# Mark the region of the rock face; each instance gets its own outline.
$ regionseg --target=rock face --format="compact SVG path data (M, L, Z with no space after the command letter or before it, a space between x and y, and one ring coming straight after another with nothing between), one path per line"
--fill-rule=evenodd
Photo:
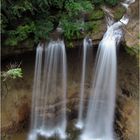
M139 8L139 0L134 0L136 1L132 4L130 6L127 13L128 14L130 19L129 18L129 22L125 29L125 37L126 45L130 47L134 47L132 48L136 49L134 48L139 46L139 38L140 40L139 31L140 31L139 24L140 21L139 16L139 11L140 13Z
M6 133L5 132L9 133L13 133L17 131L19 131L19 130L24 128L28 120L29 120L30 108L31 104L30 106L29 99L27 97L23 96L24 97L20 98L19 102L16 103L18 104L14 104L14 105L10 103L8 103L12 106L8 108L10 109L7 113L6 110L3 114L2 112L2 124L1 129L2 133ZM3 108L2 111L3 113Z
M138 121L138 91L138 64L135 57L128 55L121 47L118 56L118 81L117 91L118 89L117 99L115 124L115 128L118 135L123 140L138 140L138 131L137 127ZM19 79L12 81L8 80L8 93L7 98L3 100L2 105L2 127L3 133L13 133L18 131L22 129L25 125L29 128L30 111L31 105L32 85L33 81L34 67L35 56L32 52L31 54L19 56L19 58L14 57L14 62L22 60L22 67L24 71L23 74L23 79ZM70 49L67 49L68 73L68 99L67 110L69 119L73 119L77 118L77 112L79 101L79 95L81 75L81 63L80 48L74 48ZM90 82L93 76L93 67L96 54L96 48L90 51L91 58L89 67L87 67L88 72L90 79L86 83L86 94L87 98L89 93L91 84Z
M134 98L129 98L124 96L120 96L119 98L118 96L116 111L116 131L118 132L119 136L121 139L122 140L139 140L139 125L138 112L139 108L138 110L139 104L138 106L138 101L133 99Z
M2 49L1 53L2 59L8 58L9 57L13 55L18 55L23 53L28 52L35 50L33 41L29 39L30 40L26 40L18 45L19 46L12 46L14 47L10 46L3 46Z
M137 47L139 44L139 31L138 33L139 29L139 20L133 19L131 23L130 21L130 24L128 24L125 37L126 45L132 47Z
M133 56L131 56L123 51L124 50L120 50L120 54L118 56L118 85L117 89L118 91L116 103L116 112L115 125L115 129L117 133L120 140L138 140L139 138L138 130L139 124L139 117L138 119L139 113L138 109L139 107L138 103L139 101L139 85L138 76L139 78L138 69L138 64L137 59Z
M139 16L139 0L136 0L136 2L130 6L130 8L128 12L128 13L130 17L130 21L126 28L125 33L126 33L125 36L126 45L130 48L133 49L131 50L138 54L138 52L140 45L139 43L140 39L140 33L139 35L140 30L139 25L140 21Z

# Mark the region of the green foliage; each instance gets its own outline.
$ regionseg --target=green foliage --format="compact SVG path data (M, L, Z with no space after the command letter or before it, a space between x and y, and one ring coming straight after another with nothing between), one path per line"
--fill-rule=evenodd
M88 32L92 32L95 33L99 31L100 30L101 22L101 21L92 22L91 20L91 22L87 22L86 25L86 29Z
M50 31L53 29L53 23L51 21L41 20L39 22L38 20L35 24L35 32L34 30L35 38L36 43L37 42L41 39L48 39Z
M2 0L2 4L1 9L3 17L5 17L4 20L5 20L4 23L6 20L9 24L13 26L15 23L12 23L12 21L18 21L21 19L19 18L24 18L25 14L30 13L33 11L33 7L32 3L28 0L21 1L21 0L20 1L16 0Z
M108 4L114 6L115 5L120 1L118 0L93 0L93 3L98 4L105 4L103 3Z
M125 8L121 7L118 7L116 10L116 12L114 14L115 19L117 20L121 18L125 12Z
M83 30L85 30L86 26L83 21L83 19L82 15L87 12L91 12L93 9L94 8L91 2L89 1L78 1L76 2L72 0L70 2L66 3L66 9L68 14L63 14L60 19L60 26L63 28L64 32L64 36L68 39L70 39L74 37L77 38L79 38L81 34L80 32L81 28ZM80 15L82 16L79 16Z
M93 0L93 3L98 4L104 3L104 0Z
M61 24L60 24L64 31L64 36L68 39L70 39L74 36L78 38L79 38L80 34L80 29L83 29L84 28L84 24L80 21L75 22L71 21L70 21L67 19L63 19L62 21L61 19Z
M83 13L91 11L93 8L92 3L91 5L90 1L76 1L78 2L73 1L71 2L66 3L66 8L69 16L71 17L72 16L76 16L80 14L81 13Z
M68 44L68 48L74 48L73 42L69 42Z
M33 7L32 3L31 3L27 0L23 0L25 1L20 2L22 1L18 1L15 5L14 4L11 8L13 15L17 16L19 19L21 17L23 13L28 11L32 12L33 11Z
M138 39L140 39L140 34L139 32Z
M80 29L89 29L88 25L84 25L82 21L85 13L91 13L95 8L95 4L102 4L106 3L112 5L116 4L119 0L2 0L1 12L1 16L2 18L0 22L2 29L1 27L2 38L5 45L16 46L19 42L23 41L28 38L32 38L36 42L37 42L41 39L48 39L50 32L56 29L56 27L60 26L63 28L66 39L70 39L74 36L79 37L80 35ZM96 11L94 16L93 19L103 16L101 15L104 14L100 11Z
M12 67L7 70L8 71L3 71L0 73L1 75L0 74L2 82L1 83L1 94L3 100L7 95L8 93L8 88L7 83L8 79L12 79L21 78L23 77L22 69L18 67L12 68Z
M140 47L140 45L137 45L135 46L130 47L126 46L125 45L125 49L127 53L133 56L139 57Z
M1 28L1 33L4 34L5 33L5 29L7 25L7 21L5 16L2 14L1 13L1 18L0 22Z
M104 12L103 11L98 9L99 10L94 10L91 14L90 18L91 20L95 20L100 19L104 17Z
M106 3L114 6L115 5L118 3L118 0L105 0Z
M9 78L15 79L18 78L22 78L23 76L22 69L18 67L19 68L11 68L6 71L1 72L2 81L5 81Z
M9 45L14 46L18 44L18 42L20 42L28 38L29 34L33 32L35 30L35 26L33 22L32 23L24 25L22 25L18 26L15 30L13 30L8 31L7 35L8 33L8 38L5 43L7 45Z
M13 78L11 79L22 78L22 69L20 68L13 68L15 69L11 69L7 71L7 75L9 75L9 77Z
M66 0L32 0L32 2L35 7L35 8L39 8L35 10L41 9L40 10L42 11L46 11L46 8L51 8L52 7L58 9L62 9L64 5L65 1Z

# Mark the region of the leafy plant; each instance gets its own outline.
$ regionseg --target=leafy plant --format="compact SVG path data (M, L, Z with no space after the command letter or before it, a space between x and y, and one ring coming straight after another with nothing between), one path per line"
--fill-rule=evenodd
M35 36L35 41L37 42L41 39L47 39L49 36L50 31L53 29L53 23L51 21L41 20L39 22L38 20L35 24L35 28L34 32Z
M61 24L60 24L64 31L64 36L68 39L70 39L74 36L78 38L80 35L80 29L84 29L84 24L80 21L75 22L71 21L70 21L67 19L62 19L61 22Z
M92 4L88 1L79 1L77 2L74 1L66 3L66 8L68 12L68 15L71 16L76 16L80 14L81 13L89 12L89 11L93 9Z
M12 68L7 71L3 71L1 74L1 77L4 79L1 81L5 81L9 78L15 79L18 78L22 78L23 72L22 74L22 69L20 68Z
M22 78L22 69L20 68L13 68L15 69L11 69L7 71L7 75L13 79L20 78Z
M105 4L115 5L120 0L22 0L2 0L1 11L1 16L2 18L0 23L2 28L1 30L2 34L2 40L4 40L4 44L10 46L15 46L22 41L23 41L28 38L32 38L36 42L37 42L41 39L46 39L50 36L48 35L59 26L63 27L65 39L70 39L75 36L78 37L80 36L80 32L81 28L83 30L87 29L87 25L84 25L83 22L84 14L93 12L94 9L96 4ZM95 12L97 18L98 16L102 16L102 12Z
M64 30L64 34L65 38L70 39L74 37L77 38L79 38L81 34L81 30L85 30L86 29L86 25L84 24L84 20L83 18L85 13L87 12L91 12L94 8L94 7L90 1L76 1L76 2L74 0L67 2L65 7L66 9L66 13L69 13L67 14L63 14L60 19L60 25L63 29ZM82 16L79 16L80 15Z
M2 80L1 85L1 92L2 98L5 98L8 93L7 80L7 79L11 78L10 79L22 78L23 76L22 70L19 66L21 65L19 64L20 65L14 64L10 64L10 69L9 66L7 71L2 71L0 74L2 75L0 75Z
M20 2L22 1L19 1L14 5L11 7L11 9L13 12L12 11L13 15L14 15L18 17L18 18L22 17L22 14L28 11L31 12L33 11L33 7L32 3L27 0L23 0L25 1Z
M104 17L104 12L101 10L95 10L91 13L89 14L91 14L90 18L91 20L95 20L100 19Z
M35 28L35 26L33 22L32 23L24 25L22 25L18 26L15 30L11 30L7 32L8 36L8 38L5 43L7 45L9 45L14 46L18 44L18 42L20 42L28 38L30 33L34 32Z
M93 0L93 3L98 4L105 4L103 3L108 4L114 6L115 5L120 1L118 0Z
M115 5L117 4L119 0L105 0L105 2L109 4L114 6Z

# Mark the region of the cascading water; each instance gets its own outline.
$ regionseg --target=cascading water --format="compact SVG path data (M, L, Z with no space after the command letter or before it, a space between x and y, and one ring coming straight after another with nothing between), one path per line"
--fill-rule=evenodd
M84 99L85 85L86 68L87 54L89 50L89 47L93 46L92 45L92 40L90 38L86 37L85 37L83 41L83 55L82 70L81 82L80 87L80 100L79 107L78 111L79 109L78 115L78 119L76 125L76 126L78 129L82 129L84 125L83 113L84 109Z
M33 89L32 102L32 108L31 113L32 111L31 118L31 131L33 131L29 134L29 138L27 139L32 140L34 139L35 140L37 139L37 135L34 129L38 126L36 126L37 124L37 120L36 120L38 115L36 111L36 107L38 103L38 98L40 95L39 96L41 89L41 80L42 62L43 48L43 44L39 44L37 47L36 54L36 56L35 70L34 77Z
M115 100L116 78L116 49L123 35L122 26L127 24L129 20L127 15L124 15L121 20L115 23L110 19L107 30L100 44L98 49L96 61L95 74L90 97L89 100L88 109L86 119L83 118L84 106L84 101L83 103L84 95L84 87L86 71L86 61L88 46L88 42L86 37L84 40L84 49L81 84L80 95L79 113L78 120L76 126L79 128L84 128L80 137L80 140L114 140L113 131L113 124L114 116ZM66 88L67 84L66 79L66 61L65 46L63 41L58 40L56 41L52 41L48 44L39 44L37 48L34 80L32 101L31 128L28 140L37 140L38 136L42 136L46 138L56 135L61 139L66 139L66 128L67 124L66 113ZM135 0L126 0L122 5L127 8Z
M123 35L122 26L127 24L129 20L127 15L124 15L121 20L115 23L114 23L110 20L108 25L109 25L107 30L102 40L99 45L99 48L97 54L96 61L95 74L91 92L90 99L88 106L88 110L84 128L83 132L80 137L80 140L112 140L114 139L113 130L114 112L115 104L116 81L116 48L118 45Z
M115 101L115 94L116 72L116 43L115 38L110 36L107 34L104 38L100 44L99 48L97 64L95 74L95 78L93 83L92 92L95 95L91 95L88 107L88 112L83 133L81 137L82 140L108 140L112 140L113 138L112 132L113 112Z
M59 139L65 139L66 137L66 127L67 123L66 116L66 88L67 84L66 79L66 61L65 46L63 41L57 40L59 41L52 41L47 45L39 44L37 48L36 58L36 62L34 80L33 92L32 101L32 110L31 127L31 131L29 135L29 140L36 140L38 136L39 135L40 135L47 138L52 136L56 134L61 138Z

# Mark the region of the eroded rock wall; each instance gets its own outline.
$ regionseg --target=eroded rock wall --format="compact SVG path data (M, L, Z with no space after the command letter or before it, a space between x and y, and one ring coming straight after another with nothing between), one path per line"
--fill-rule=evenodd
M138 96L139 98L138 89L138 63L135 57L128 55L122 47L118 50L118 60L117 91L116 111L115 124L115 128L118 135L120 139L120 137L124 140L138 140L138 133L137 129L138 125L138 118L137 120L138 112ZM15 80L8 80L7 84L8 86L8 93L2 101L2 127L3 133L8 133L20 131L24 126L29 127L30 125L29 121L30 117L31 103L32 89L34 70L35 53L27 53L22 55L14 56L4 61L2 69L6 69L6 65L10 62L20 62L22 59L23 78ZM68 73L68 89L67 87L68 95L68 103L67 108L68 116L71 120L77 117L77 112L79 100L80 83L81 77L81 56L82 52L81 48L74 48L72 49L67 49ZM86 88L85 93L87 97L90 91L91 86L91 82L94 76L93 73L94 64L97 48L91 49L89 66L87 69L89 75L89 79L85 83ZM84 101L87 102L88 97Z

